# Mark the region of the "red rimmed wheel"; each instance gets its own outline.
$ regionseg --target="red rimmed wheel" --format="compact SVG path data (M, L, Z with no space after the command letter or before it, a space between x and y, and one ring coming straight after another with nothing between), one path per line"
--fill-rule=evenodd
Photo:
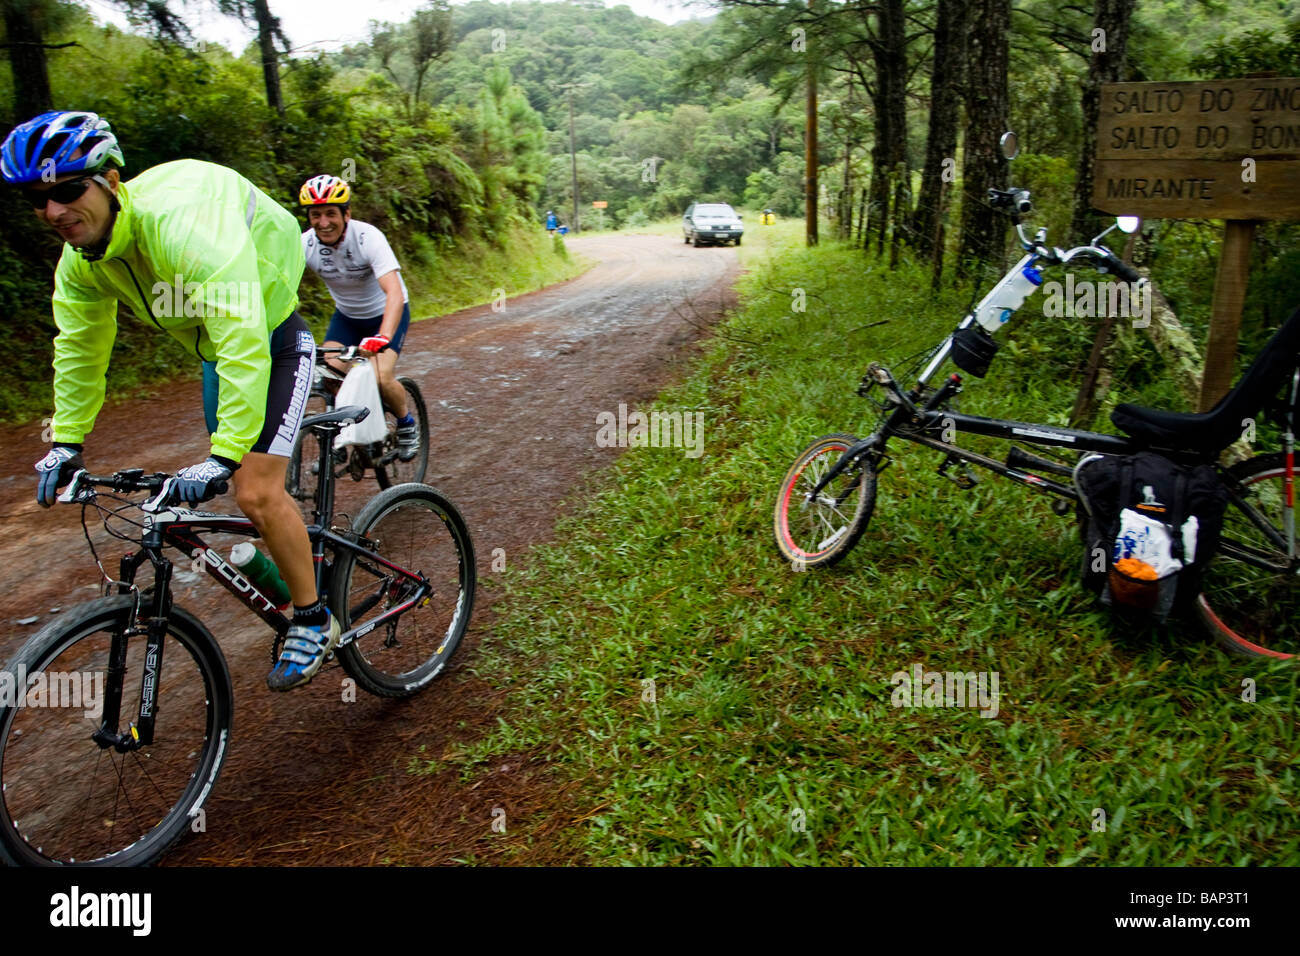
M865 530L873 512L876 495L876 476L869 463L861 462L846 469L811 502L807 496L843 453L858 441L853 435L839 433L820 437L805 449L791 466L783 480L774 511L774 534L777 546L784 558L799 568L830 566L841 560L855 545Z

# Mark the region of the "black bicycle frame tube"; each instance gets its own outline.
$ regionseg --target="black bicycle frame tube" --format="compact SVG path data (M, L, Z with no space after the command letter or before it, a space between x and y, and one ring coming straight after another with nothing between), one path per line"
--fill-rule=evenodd
M256 586L199 537L194 524L186 522L168 525L163 533L167 543L200 562L209 574L270 626L282 637L287 632L291 624L270 599L259 591ZM255 537L259 534L249 519L232 516L214 516L208 520L194 523L206 525L209 531Z
M1061 427L967 415L950 411L936 410L922 412L922 423L917 430L942 430L952 427L957 431L1024 442L1028 444L1071 448L1111 455L1128 455L1143 450L1146 446L1124 437ZM913 429L898 429L899 437L912 438Z
M287 632L292 623L266 596L198 536L193 525L185 523L168 526L165 532L167 543L202 561L205 571L282 636ZM376 553L332 531L313 525L307 530L313 542L313 552L322 554L326 543L332 545L336 554L342 551L352 551L404 578L420 581L420 586L412 597L358 628L352 628L340 636L339 646L343 646L409 609L431 593L432 585L411 571L394 564ZM204 523L210 531L256 536L256 530L246 518L215 516Z
M1073 500L1078 500L1077 494L1073 488L1031 473L1012 468L1001 462L978 453L923 435L912 433L901 436L912 442L944 452L962 460L980 466L1033 489Z
M1078 497L1071 488L1007 466L988 457L930 437L923 432L951 430L1019 441L1033 445L1064 447L1113 455L1133 454L1145 447L1127 438L1088 431L967 415L950 411L917 409L916 416L901 405L891 415L881 431L860 441L844 452L809 493L810 497L817 495L847 467L865 452L883 444L879 436L894 436L952 454L1031 487L1073 499Z
M327 540L335 546L335 553L342 549L354 552L401 577L407 579L419 581L419 586L414 594L405 601L362 625L351 629L340 636L339 646L343 646L362 636L417 605L433 592L430 582L422 576L392 563L377 553L325 529L320 529L319 533L321 542ZM345 596L332 596L337 600Z
M333 444L339 430L335 428L317 430L319 448L318 455L318 479L316 492L314 499L313 522L323 528L331 523L334 504L334 482L332 470ZM314 554L319 557L321 552L315 550ZM326 479L327 470L330 476Z

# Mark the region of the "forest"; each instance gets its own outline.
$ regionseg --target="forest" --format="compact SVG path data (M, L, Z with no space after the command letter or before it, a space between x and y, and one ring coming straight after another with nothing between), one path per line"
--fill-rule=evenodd
M504 246L553 207L575 227L633 228L680 213L691 201L722 201L796 218L816 204L808 241L850 241L871 256L909 257L931 264L935 282L959 281L1003 253L1007 230L982 199L985 187L1009 175L995 142L1005 128L1017 129L1025 150L1014 166L1017 183L1035 190L1040 218L1057 242L1083 241L1102 224L1089 202L1099 86L1104 82L1300 74L1300 1L1106 0L1065 6L1040 0L788 2L784 0L719 0L715 15L671 26L596 2L426 4L407 23L371 23L368 40L328 53L298 53L275 17L276 0L202 0L207 6L257 29L246 50L232 51L197 40L185 18L201 1L113 0L133 24L129 32L98 22L88 8L70 0L0 0L9 71L0 70L0 132L49 107L94 110L109 118L125 146L129 176L171 158L190 157L231 165L290 207L303 178L327 170L353 182L356 215L387 230L411 272L474 241ZM12 225L0 239L7 265L0 277L0 307L19 330L21 363L47 363L52 326L47 299L57 247L11 190L0 190L0 209ZM1161 271L1169 302L1196 325L1206 314L1217 229L1213 223L1168 221L1146 229L1136 255ZM1274 324L1295 297L1300 240L1291 224L1266 224L1257 231L1244 336ZM806 191L806 128L812 110L817 190ZM0 416L20 415L24 404L5 398Z

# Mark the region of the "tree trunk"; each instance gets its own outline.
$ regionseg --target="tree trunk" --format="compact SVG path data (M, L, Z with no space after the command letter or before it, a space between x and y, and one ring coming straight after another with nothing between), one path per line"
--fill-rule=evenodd
M1000 150L998 141L1008 122L1007 74L1009 49L1010 0L978 0L971 4L971 23L967 53L967 125L963 171L963 192L960 241L957 268L958 276L968 275L981 264L1000 258L1006 219L987 202L987 190L991 187L1003 188L1006 184L1007 163Z
M816 55L809 49L805 54L807 61L807 81L805 123L805 210L806 246L816 246L818 242L818 96L817 90L818 78ZM808 0L809 10L813 9L816 0Z
M942 259L942 250L935 249L935 238L939 233L939 223L943 213L943 200L946 193L944 175L945 169L950 170L949 183L955 176L955 161L966 31L966 5L960 0L939 0L934 35L934 60L930 90L930 120L920 193L913 221L912 237L919 253L935 262Z
M53 100L49 82L46 51L44 47L45 16L39 4L33 6L20 0L4 0L2 5L8 43L8 52L14 87L14 123L18 124L53 108Z
M1099 117L1101 84L1119 81L1122 77L1130 20L1136 0L1095 0L1092 38L1093 49L1081 97L1083 117L1083 142L1077 170L1071 233L1081 243L1102 231L1101 220L1092 211L1093 173L1096 151L1096 133ZM1109 351L1114 335L1114 317L1105 317L1098 327L1093 347L1070 419L1071 426L1080 427L1093 419L1099 400L1096 385L1099 377L1109 372L1102 364ZM1134 239L1130 237L1125 257L1130 256Z
M899 164L906 165L906 53L905 20L902 0L884 0L873 8L876 20L875 35L869 42L875 74L875 84L871 94L876 121L875 138L872 151L871 206L878 216L875 234L878 255L883 253L886 238L892 224L894 233L891 263L897 260L896 244L905 218L903 207L910 207L907 177L898 177Z
M839 203L839 239L846 239L852 234L852 204L851 171L850 166L852 150L852 145L849 141L846 133L843 179Z
M1096 131L1099 118L1101 84L1121 81L1123 74L1130 19L1137 0L1096 0L1094 9L1093 48L1081 98L1083 118L1083 144L1077 169L1071 231L1075 241L1084 242L1101 231L1101 220L1092 212L1093 170L1096 153Z
M268 104L282 117L285 112L278 68L278 52L275 46L275 37L278 30L278 20L271 14L267 0L252 0L255 17L258 29L258 42L261 55L263 72Z
M907 145L906 103L907 81L907 48L904 0L885 0L879 5L880 27L880 75L877 83L885 88L884 102L888 117L887 157L892 183L889 223L892 234L890 268L897 268L900 247L910 226L912 203L910 168Z
M872 172L869 187L869 208L874 221L868 232L867 246L871 245L873 235L876 243L876 254L880 255L883 251L888 219L889 192L887 122L886 111L883 104L879 79L872 96L876 120L875 141L872 148L871 159Z

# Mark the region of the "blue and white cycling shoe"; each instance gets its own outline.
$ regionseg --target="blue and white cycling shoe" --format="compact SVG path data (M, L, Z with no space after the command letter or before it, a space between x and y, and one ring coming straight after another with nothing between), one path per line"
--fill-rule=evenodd
M293 625L287 633L279 659L267 676L267 684L270 689L284 691L306 684L313 678L337 643L341 633L337 618L331 613L326 624L319 627Z
M398 456L402 461L409 461L415 458L419 450L419 435L416 421L412 417L409 423L398 422L396 429Z

